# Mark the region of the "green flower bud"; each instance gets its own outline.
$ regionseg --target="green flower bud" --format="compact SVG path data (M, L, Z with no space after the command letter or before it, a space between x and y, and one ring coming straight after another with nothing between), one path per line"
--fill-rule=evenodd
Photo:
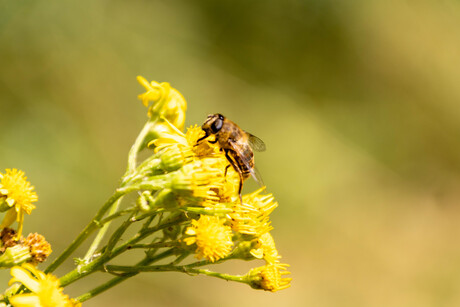
M187 160L189 160L182 150L177 147L170 147L161 154L161 168L166 171L168 172L175 171L179 169L185 164Z
M150 211L151 208L148 199L151 198L150 192L148 191L144 191L138 198L136 202L136 203L138 207L141 211L146 212Z
M251 252L251 251L254 247L255 244L251 241L242 241L236 246L232 252L232 258L240 259L248 261L250 260L254 260L255 258Z
M12 267L16 265L20 265L25 262L32 260L32 255L31 255L29 246L17 245L15 245L15 246L7 248L5 252L0 256L0 268L8 268Z
M141 194L137 200L137 204L140 210L144 212L147 212L155 208L168 208L177 206L177 202L174 195L170 189L164 189L157 192L152 196L150 191L145 191Z

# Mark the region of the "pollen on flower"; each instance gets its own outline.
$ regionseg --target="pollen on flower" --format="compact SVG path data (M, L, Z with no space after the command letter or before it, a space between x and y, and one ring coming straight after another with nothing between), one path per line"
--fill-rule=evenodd
M196 244L197 248L196 251L196 258L204 258L212 262L216 261L227 256L231 252L233 244L232 237L232 229L228 226L224 225L226 219L221 219L217 217L213 216L202 215L198 220L192 220L192 226L187 228L185 233L191 237L183 239L187 245Z
M9 283L10 285L18 281L32 292L30 293L14 295L8 299L13 306L23 307L34 306L57 306L66 307L81 306L81 304L70 299L68 295L63 294L63 288L60 286L58 278L51 274L46 274L35 268L32 264L25 263L21 267L17 266L13 267L10 272L13 277Z
M6 204L10 207L14 207L14 209L8 210L0 227L4 228L10 226L15 220L19 222L18 233L18 238L22 231L22 225L24 213L30 214L35 207L33 203L39 199L33 187L27 180L23 171L15 169L6 169L5 174L0 174L0 199L3 199Z
M249 283L252 288L265 290L266 291L274 292L288 288L292 279L284 277L283 276L291 273L285 269L290 265L277 263L272 263L258 268L252 269L248 274Z
M216 142L216 144L212 144L206 141L197 142L200 138L204 136L205 134L201 127L195 125L188 128L185 137L189 145L192 149L196 156L199 157L214 155L224 155L220 151L219 147Z

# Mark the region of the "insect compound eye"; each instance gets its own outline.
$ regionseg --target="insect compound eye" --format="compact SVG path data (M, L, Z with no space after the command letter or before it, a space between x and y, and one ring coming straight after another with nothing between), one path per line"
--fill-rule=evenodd
M216 133L221 130L221 129L223 125L223 119L221 119L220 117L216 119L211 125L211 129L213 133Z

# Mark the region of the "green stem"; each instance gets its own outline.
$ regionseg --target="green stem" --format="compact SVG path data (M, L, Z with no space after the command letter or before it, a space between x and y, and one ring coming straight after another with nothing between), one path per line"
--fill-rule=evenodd
M123 234L133 222L136 222L131 218L135 215L134 211L129 218L125 220L119 228L114 231L108 242L104 253L106 253L110 254L112 250L120 239Z
M138 233L132 238L125 243L114 249L109 253L105 253L91 262L80 267L68 273L60 278L60 283L63 287L76 281L77 280L94 272L101 268L107 262L129 249L129 247L137 243L146 237L155 232L176 224L180 223L184 218L184 216L180 214L176 214L171 216L161 224L153 227L147 228Z
M125 243L114 249L112 252L111 258L113 258L124 252L126 250L131 246L135 244L151 234L168 227L175 225L179 225L186 218L182 214L177 213L170 216L164 221L156 226L151 227L143 230L137 234L131 239Z
M198 269L192 268L186 265L184 266L164 265L148 266L127 266L111 265L107 265L106 268L109 271L113 271L130 273L149 272L161 272L170 271L181 272L189 274L201 274L222 279L244 283L248 283L247 275L232 275L215 272L205 269Z
M134 173L136 167L137 159L137 155L141 148L150 129L155 123L155 122L148 121L144 126L140 133L137 137L129 152L128 157L128 165L126 173L122 178L121 186L124 186L127 182L126 177L130 176ZM100 229L98 233L84 257L83 261L86 262L90 261L93 256L95 252L98 248L100 243L103 239L109 227L111 222L109 221ZM117 211L122 198L121 196L117 201L112 204L110 208L109 215L113 214Z
M128 187L124 188L119 188L100 209L92 220L83 230L77 237L61 254L61 255L52 262L45 271L46 274L52 272L61 264L87 239L90 234L100 226L100 221L105 213L111 206L115 202L121 197L128 193L132 191L132 187Z
M111 214L106 217L100 221L100 224L104 224L112 220L124 215L132 212L138 208L136 207L132 206L134 207L130 207L123 210L118 211L113 214Z
M155 243L139 244L134 244L127 247L129 249L133 249L140 248L149 249L154 248L152 249L167 247L179 247L180 245L180 243L176 241L172 242L159 242Z
M129 175L135 171L137 162L137 155L141 148L145 140L145 138L148 134L152 127L156 124L157 120L152 120L154 121L149 120L144 126L140 133L133 144L129 152L128 157L128 163L126 173L123 181L127 181L125 180L128 179Z
M91 234L95 230L99 227L101 227L101 220L105 213L111 208L112 204L118 200L122 196L131 192L139 190L158 190L164 188L167 183L167 179L166 175L153 176L151 180L139 184L125 187L118 188L116 192L109 199L100 209L92 220L83 230L71 244L63 251L61 255L52 262L45 271L46 274L52 272L74 252Z
M98 248L101 241L103 240L104 236L108 229L111 223L110 219L108 222L104 223L103 227L100 229L92 243L86 254L83 259L83 263L86 263L90 261ZM121 201L122 197L121 197L116 201L115 201L111 207L109 212L109 216L112 215L117 212L119 205Z
M80 302L83 302L90 299L99 294L111 288L125 280L138 274L139 273L128 273L123 276L116 277L101 285L77 297L76 300ZM141 266L148 265L162 259L174 254L174 249L170 249L154 257L147 257L141 261L137 265Z

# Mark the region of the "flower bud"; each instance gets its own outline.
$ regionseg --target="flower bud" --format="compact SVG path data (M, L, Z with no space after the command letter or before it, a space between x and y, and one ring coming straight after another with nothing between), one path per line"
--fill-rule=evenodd
M264 266L252 269L247 276L250 286L255 289L261 289L266 291L275 292L290 287L291 278L282 277L283 275L290 274L290 272L286 271L287 264L274 263L272 264L268 264Z
M19 244L12 247L6 248L5 252L1 255L0 256L0 268L7 268L22 264L23 263L31 260L32 258L31 252L29 247L24 245Z
M145 93L139 95L139 99L141 99L144 105L148 107L148 117L157 119L163 117L171 123L177 128L182 131L184 127L185 119L185 113L187 106L185 99L177 90L171 87L169 83L165 82L159 83L155 81L149 82L144 78L138 75L137 80L146 89ZM149 106L150 101L154 102Z
M168 172L175 171L179 169L186 163L190 161L192 156L192 152L187 152L184 147L184 150L182 150L177 146L172 146L162 152L161 157L161 165L162 169Z

